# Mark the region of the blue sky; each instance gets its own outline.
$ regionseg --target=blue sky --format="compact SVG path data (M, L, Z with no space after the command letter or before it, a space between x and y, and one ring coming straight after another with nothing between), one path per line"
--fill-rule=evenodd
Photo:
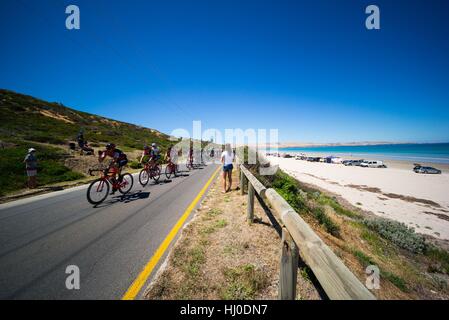
M157 129L167 133L177 128L191 129L193 120L201 120L204 128L279 128L280 141L325 142L375 141L449 142L449 1L345 1L341 0L295 1L240 0L128 1L0 0L0 87L63 103L77 109ZM65 6L76 3L81 9L81 31L65 30ZM381 12L381 30L370 31L365 28L365 7L370 4L378 4Z

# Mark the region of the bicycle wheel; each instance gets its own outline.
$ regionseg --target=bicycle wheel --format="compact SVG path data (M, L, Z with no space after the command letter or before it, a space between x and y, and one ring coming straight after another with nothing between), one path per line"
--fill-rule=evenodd
M152 176L153 180L157 183L159 181L161 172L161 169L159 165L157 165L152 171Z
M109 191L110 187L108 182L103 179L100 178L92 182L89 186L87 190L87 198L88 202L95 205L99 204L105 200L109 193Z
M139 175L139 181L142 186L146 186L148 184L150 177L147 171L148 170L142 169Z
M123 194L127 194L132 189L133 185L133 178L131 174L127 173L123 175L122 176L122 182L120 188L119 187L119 192Z
M173 169L172 168L170 165L167 165L165 169L165 174L167 179L170 179Z
M176 163L176 165L174 165L174 168L173 173L176 178L179 174L179 167Z

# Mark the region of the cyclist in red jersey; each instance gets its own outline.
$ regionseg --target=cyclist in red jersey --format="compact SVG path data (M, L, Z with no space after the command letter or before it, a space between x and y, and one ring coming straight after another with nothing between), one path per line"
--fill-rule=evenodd
M119 178L120 183L122 178L122 177L121 173L122 169L128 162L127 155L123 152L120 150L116 148L115 144L111 143L110 143L106 145L106 150L97 152L99 153L99 157L98 159L100 163L104 161L104 159L108 156L112 158L112 160L107 170L109 171L112 167L113 168L117 169L117 171ZM113 194L117 191L116 190L113 186L112 190L112 194ZM111 179L116 179L116 174L115 172L113 178Z
M143 160L145 156L150 156L150 152L151 150L149 146L145 145L143 150L142 155L139 162L142 163L143 163Z

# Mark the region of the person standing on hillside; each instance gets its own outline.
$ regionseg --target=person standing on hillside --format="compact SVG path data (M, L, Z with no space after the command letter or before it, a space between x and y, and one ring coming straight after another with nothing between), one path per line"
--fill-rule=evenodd
M225 150L222 152L221 157L221 161L223 164L223 192L225 193L230 191L232 186L232 175L233 165L234 155L231 148L230 144L226 144L225 146ZM229 183L228 187L227 185L227 180Z
M28 188L32 189L36 188L37 184L36 182L37 168L37 159L35 154L36 150L34 148L30 148L24 160L25 166L26 164L26 169L28 180Z

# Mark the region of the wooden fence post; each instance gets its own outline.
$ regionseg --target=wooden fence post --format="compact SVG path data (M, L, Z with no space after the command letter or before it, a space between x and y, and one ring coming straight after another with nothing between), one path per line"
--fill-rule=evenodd
M244 170L240 170L240 191L241 195L244 195L245 191L244 188L245 190L245 183L246 177L243 171Z
M284 300L295 300L296 298L297 273L298 269L298 264L299 254L298 249L287 229L284 226L282 229L282 250L280 262L279 292L279 299Z
M252 184L248 181L248 195L247 214L247 220L249 224L252 224L254 220L254 206L255 190Z

